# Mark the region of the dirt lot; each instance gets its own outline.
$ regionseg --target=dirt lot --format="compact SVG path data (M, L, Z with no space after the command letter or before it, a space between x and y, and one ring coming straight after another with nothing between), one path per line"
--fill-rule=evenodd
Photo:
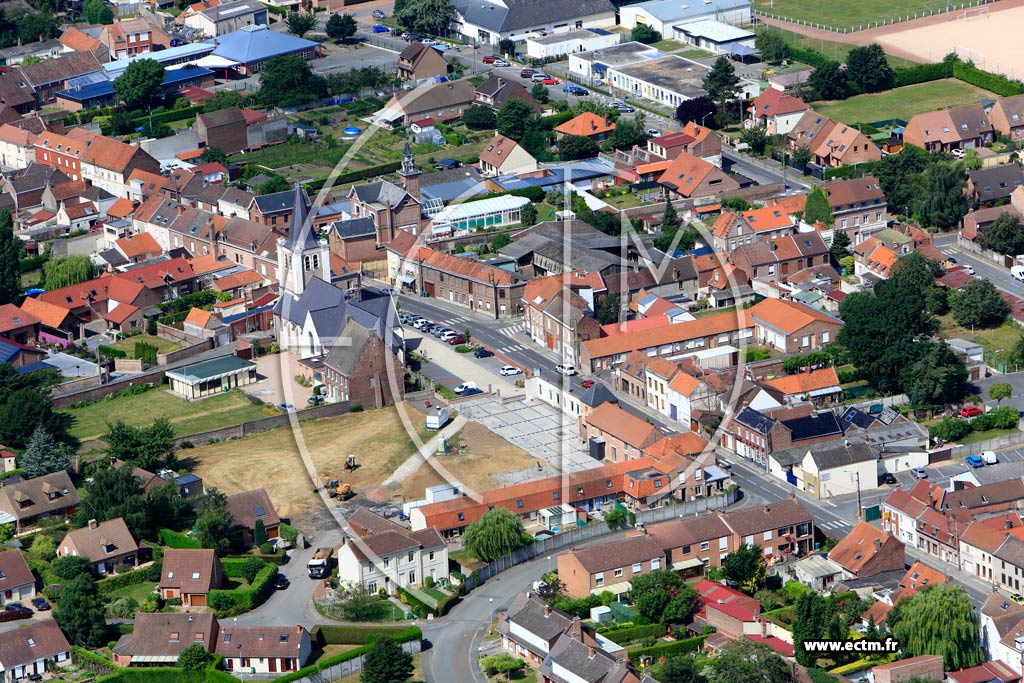
M289 428L278 429L242 439L201 447L187 453L198 461L197 472L207 486L216 486L227 494L259 487L266 488L279 513L301 526L304 517L322 509L320 498L314 491L313 477L319 472L328 472L337 479L351 483L357 495L353 501L382 502L421 499L425 487L441 483L443 478L429 465L422 467L397 490L393 491L376 486L416 451L397 410L389 408L300 424L302 439L315 465L314 473L308 472L299 454L295 436ZM440 462L466 486L476 488L495 488L495 482L490 474L530 467L536 462L529 454L476 423L468 423L460 438L467 443L469 453L442 457ZM355 454L359 467L353 472L344 472L343 464L349 454ZM421 425L424 417L417 410L409 409L411 424Z

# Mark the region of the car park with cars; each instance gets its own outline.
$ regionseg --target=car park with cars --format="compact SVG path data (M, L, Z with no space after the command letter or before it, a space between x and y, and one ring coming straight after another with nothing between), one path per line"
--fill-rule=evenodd
M985 463L982 458L976 455L970 455L965 458L966 465L972 468L978 468L983 467Z

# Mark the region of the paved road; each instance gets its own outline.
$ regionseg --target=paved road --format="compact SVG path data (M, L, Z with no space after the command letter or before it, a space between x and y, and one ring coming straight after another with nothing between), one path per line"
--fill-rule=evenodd
M949 233L934 237L934 245L943 253L949 256L954 256L960 264L973 266L975 272L975 276L990 280L997 288L1020 297L1024 297L1024 284L1013 278L1008 269L999 266L968 251L960 249L957 244L958 238L956 233Z

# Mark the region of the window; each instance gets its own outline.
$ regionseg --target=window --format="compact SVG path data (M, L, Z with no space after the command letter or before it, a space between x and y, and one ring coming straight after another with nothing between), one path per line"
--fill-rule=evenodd
M599 573L594 575L595 586L600 587L604 585L604 573Z
M519 498L516 502L517 508L522 509L524 506L523 501L520 499Z
M753 535L749 535L744 538L744 544L747 546L753 546L754 544L754 537Z
M367 584L368 591L374 594L378 592L378 585L376 581L372 581Z
M661 562L660 558L653 558L651 561L651 569L652 571L659 570L660 568L660 562Z
M709 549L709 542L701 542L700 546L700 550L705 551Z
M389 568L390 564L390 558L388 557L384 557L383 560L383 564L384 568Z
M553 493L553 500L557 501L560 500L560 492L556 491L554 492Z
M719 550L726 550L728 546L728 537L723 537L719 539Z
M623 573L623 569L622 568L618 568L614 570L614 576L617 577L621 577Z
M410 562L414 561L414 553L415 552L411 551L407 553L407 561Z
M641 572L642 570L642 564L640 563L634 563L632 566L632 573L637 574Z
M686 555L690 554L691 550L691 545L684 545L682 548L682 554Z
M413 585L416 581L416 572L411 570L408 574L408 582Z
M772 538L772 533L769 529L769 531L765 531L763 534L763 540L766 541L770 541Z

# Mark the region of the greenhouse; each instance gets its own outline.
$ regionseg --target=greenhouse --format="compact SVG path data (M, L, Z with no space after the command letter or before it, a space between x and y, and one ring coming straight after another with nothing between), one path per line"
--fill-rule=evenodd
M520 212L522 207L530 203L529 198L505 195L502 196L448 206L433 217L432 224L432 233L463 231L507 225L520 222Z

